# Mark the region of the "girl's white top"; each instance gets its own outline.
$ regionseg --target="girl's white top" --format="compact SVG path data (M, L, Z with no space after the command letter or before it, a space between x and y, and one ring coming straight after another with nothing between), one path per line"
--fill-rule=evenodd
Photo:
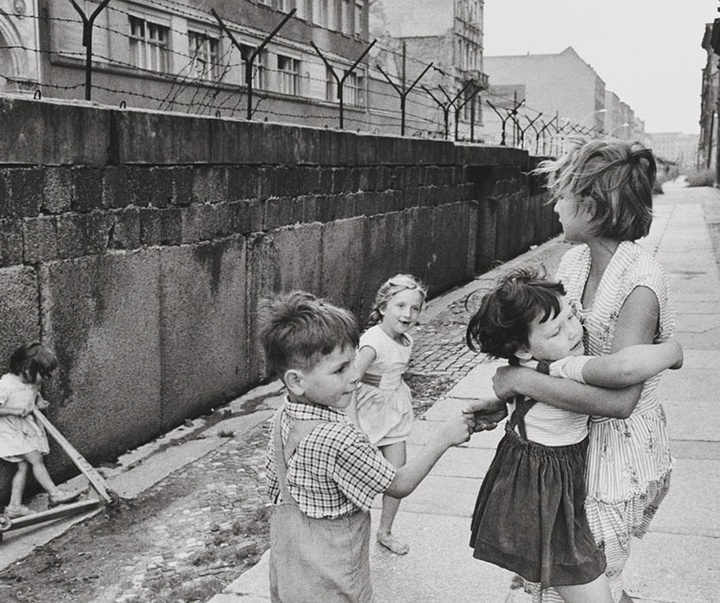
M36 451L46 455L49 451L48 441L44 429L35 422L34 417L30 414L24 417L13 415L0 415L0 458L13 462L21 461L21 455ZM31 411L36 407L36 398L40 395L36 385L24 383L20 377L9 372L0 378L0 406L8 408L19 408Z
M557 408L541 402L536 402L525 416L525 425L528 440L546 446L553 447L571 445L581 442L587 436L589 431L588 424L589 416ZM509 404L511 414L515 409L515 404Z

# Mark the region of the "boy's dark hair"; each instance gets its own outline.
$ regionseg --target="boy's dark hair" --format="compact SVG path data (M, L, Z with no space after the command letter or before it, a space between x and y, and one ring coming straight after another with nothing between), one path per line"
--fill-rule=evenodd
M48 378L58 365L57 359L54 353L39 342L35 341L21 346L14 351L10 357L10 371L14 374L18 376L24 375L31 383L35 382L38 374L42 374L43 378Z
M295 291L270 299L262 300L260 307L261 326L260 335L267 362L276 374L282 378L288 369L295 368L306 370L312 368L322 356L329 355L338 345L343 349L349 346L356 348L359 343L359 327L351 313L309 293L301 291Z
M494 358L512 359L519 348L528 344L529 326L540 314L542 322L555 317L561 310L560 299L565 293L563 285L559 282L545 279L536 271L529 269L517 269L502 278L494 289L483 297L480 307L470 320L466 332L466 343L471 350L483 352Z

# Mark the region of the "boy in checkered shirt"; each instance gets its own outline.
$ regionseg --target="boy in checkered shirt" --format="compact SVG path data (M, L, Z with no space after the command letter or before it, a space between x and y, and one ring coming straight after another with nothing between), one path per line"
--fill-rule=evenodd
M369 554L370 532L370 508L374 497L383 492L400 499L411 493L449 447L468 441L474 427L472 415L463 415L461 411L440 426L421 452L403 467L396 469L347 418L344 412L360 377L353 364L359 340L359 327L350 313L304 292L297 291L264 303L261 337L267 361L287 387L287 397L284 405L276 414L266 457L267 489L272 502L270 572L272 602L312 603L372 601Z

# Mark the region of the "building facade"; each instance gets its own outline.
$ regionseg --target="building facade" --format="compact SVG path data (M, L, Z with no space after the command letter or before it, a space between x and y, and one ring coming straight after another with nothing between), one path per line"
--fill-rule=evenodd
M337 127L339 112L337 76L341 77L346 127L361 128L368 123L368 57L353 66L368 48L368 0L242 0L230 3L219 0L114 0L106 4L80 3L86 19L93 15L90 99L105 104L227 117L245 117L248 112L248 73L254 97L249 110L254 119ZM68 0L0 0L5 5L0 13L0 72L3 90L67 99L84 99L87 95L87 66L82 17ZM269 41L269 37L291 11L295 11ZM245 69L249 60L253 69Z
M483 132L484 140L500 144L504 135L506 143L511 145L509 133L515 130L515 139L541 147L545 143L545 153L557 152L557 140L574 133L594 136L611 135L644 140L644 123L635 116L631 108L615 94L605 89L605 83L592 67L582 59L571 46L556 54L531 54L512 56L486 56L484 65L490 81L489 101L495 108L492 116L488 115ZM554 138L548 145L548 134ZM507 116L514 111L515 115Z
M481 127L483 117L482 104L482 92L487 89L488 81L483 68L483 24L484 0L374 0L370 15L370 37L381 40L383 48L391 50L377 54L376 63L389 78L404 83L406 89L417 81L412 98L415 115L428 130L427 134L445 136L445 128L454 129L454 137L461 139L474 139L475 129ZM437 123L442 124L442 129L437 128Z

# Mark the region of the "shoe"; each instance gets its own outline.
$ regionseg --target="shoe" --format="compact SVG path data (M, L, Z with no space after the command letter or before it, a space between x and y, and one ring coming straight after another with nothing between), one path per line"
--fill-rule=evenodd
M48 506L53 507L62 504L71 502L75 500L81 496L82 491L74 492L70 492L63 490L59 490L53 495L49 495L49 501Z
M5 507L4 514L11 518L19 518L35 514L30 508L24 505L12 506L9 505Z

